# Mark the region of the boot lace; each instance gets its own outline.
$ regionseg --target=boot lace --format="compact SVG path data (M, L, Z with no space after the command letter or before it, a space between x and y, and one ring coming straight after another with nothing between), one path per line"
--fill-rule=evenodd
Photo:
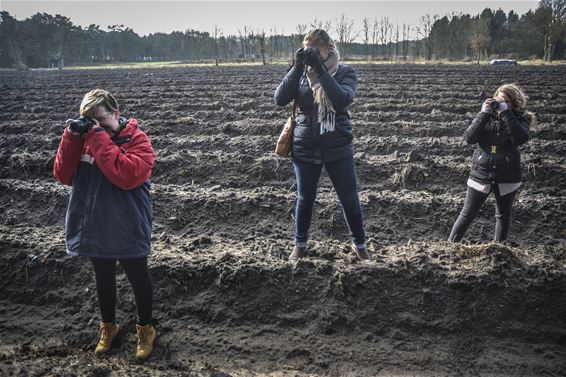
M142 346L144 345L148 345L149 343L150 329L152 329L148 326L146 327L142 327L138 329L138 345Z
M107 341L110 335L110 328L106 326L101 326L99 331L101 339L103 342Z

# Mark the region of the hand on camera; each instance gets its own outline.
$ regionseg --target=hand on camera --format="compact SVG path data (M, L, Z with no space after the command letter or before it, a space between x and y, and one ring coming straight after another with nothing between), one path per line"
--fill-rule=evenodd
M492 113L492 109L490 103L491 103L493 99L489 98L483 102L481 111L485 113Z
M77 119L68 119L65 123L66 128L72 135L77 136L84 138L88 133L92 129L96 129L100 131L105 130L99 123L96 119L88 117L82 116Z
M304 50L305 52L304 48L301 47L296 51L294 59L294 64L296 68L300 70L304 70L305 65L304 60L304 54L305 56Z
M93 118L92 120L94 124L93 123L92 129L95 129L100 128L105 129L105 128L101 126L99 122L95 119Z
M320 57L320 53L318 49L314 48L309 48L305 50L305 64L313 68L314 71L319 74L323 71L323 65Z
M81 136L82 134L73 130L71 126L71 125L74 120L75 119L67 119L65 123L65 127L69 133L70 133L75 136Z

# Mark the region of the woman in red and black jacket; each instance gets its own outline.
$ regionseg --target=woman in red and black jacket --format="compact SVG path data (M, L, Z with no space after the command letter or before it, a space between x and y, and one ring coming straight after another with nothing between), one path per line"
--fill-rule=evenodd
M494 241L506 241L510 229L512 206L516 194L521 184L522 171L518 146L527 142L530 138L529 129L535 122L534 114L526 110L527 97L516 84L505 84L498 88L493 98L484 101L481 112L474 118L471 124L464 133L464 138L468 144L477 144L473 159L464 206L455 223L449 236L449 241L461 241L468 227L474 219L491 192L495 194L496 204L496 223Z
M150 177L155 157L153 148L146 134L139 129L137 120L121 117L116 99L106 90L96 89L85 95L80 107L82 125L72 120L67 121L54 164L54 176L64 184L72 186L65 222L67 252L71 255L89 257L95 270L97 291L102 319L100 323L100 340L95 350L96 354L107 353L120 329L115 320L116 290L116 261L119 260L133 288L137 310L137 322L136 327L137 339L136 358L145 360L151 353L156 335L152 313L152 288L148 268L148 255L150 251L152 213L152 203L150 195Z

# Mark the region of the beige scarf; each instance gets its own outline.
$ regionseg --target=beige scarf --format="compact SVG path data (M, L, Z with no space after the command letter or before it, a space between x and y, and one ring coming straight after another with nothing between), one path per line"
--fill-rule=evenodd
M315 102L318 106L318 121L321 125L320 133L323 134L327 132L333 132L335 129L335 110L331 102L324 91L321 84L318 79L317 74L312 67L308 67L307 75L308 75L309 86L313 92ZM330 52L329 57L323 63L329 73L333 76L336 74L340 63L340 56L337 49L333 48Z

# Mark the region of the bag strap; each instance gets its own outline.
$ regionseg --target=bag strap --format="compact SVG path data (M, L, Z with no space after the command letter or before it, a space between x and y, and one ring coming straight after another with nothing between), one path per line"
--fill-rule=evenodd
M297 100L295 99L293 103L291 118L291 119L295 120L298 106Z

